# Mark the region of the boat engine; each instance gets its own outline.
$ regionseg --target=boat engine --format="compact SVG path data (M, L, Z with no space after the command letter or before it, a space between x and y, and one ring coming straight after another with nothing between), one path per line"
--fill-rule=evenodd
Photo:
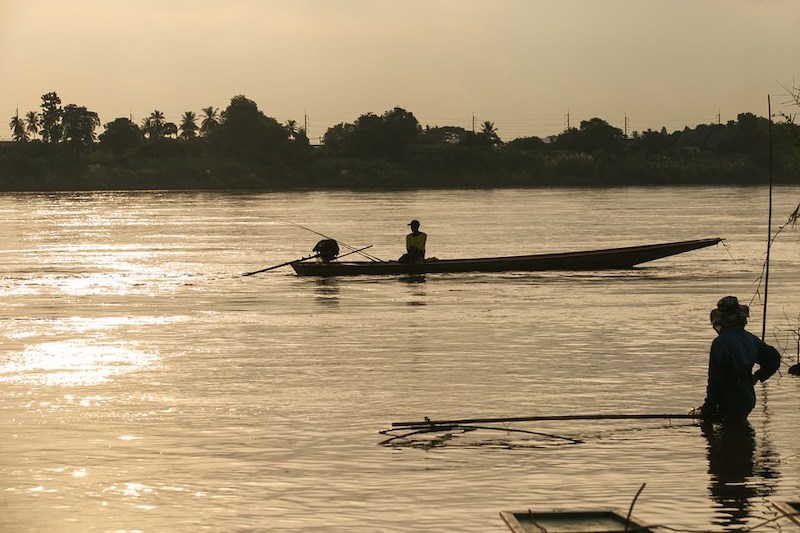
M314 247L312 251L318 254L322 262L327 263L334 259L338 256L340 250L337 241L333 239L322 239Z

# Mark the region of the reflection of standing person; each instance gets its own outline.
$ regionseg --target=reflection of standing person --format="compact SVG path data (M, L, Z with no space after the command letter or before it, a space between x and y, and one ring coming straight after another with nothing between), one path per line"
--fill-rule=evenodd
M414 263L423 262L425 257L426 249L427 234L423 232L419 231L420 223L418 220L413 220L408 224L411 228L411 233L406 236L406 253L401 256L398 261L401 263Z
M780 365L780 353L775 349L744 329L749 315L749 306L740 305L737 298L733 296L727 296L719 300L716 308L710 312L710 320L718 335L711 345L708 370L708 380L705 400L702 406L692 410L692 414L698 414L703 417L717 416L745 419L756 404L754 384L766 380L778 370ZM756 364L760 367L753 373L753 368Z
M741 419L729 420L716 424L706 421L701 424L702 432L708 443L707 454L710 478L709 490L711 498L720 506L718 513L724 515L724 523L720 524L727 530L731 528L736 529L746 524L752 505L752 501L758 494L758 488L751 482L755 473L756 451L755 431L747 420Z

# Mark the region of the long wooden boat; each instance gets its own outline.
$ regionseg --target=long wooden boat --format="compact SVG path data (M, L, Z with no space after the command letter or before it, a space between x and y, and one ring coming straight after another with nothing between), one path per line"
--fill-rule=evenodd
M591 270L628 269L640 264L662 258L714 245L724 239L718 238L693 240L605 249L558 253L466 259L430 259L420 263L406 264L395 261L332 261L328 263L301 260L290 263L298 276L323 276L382 275L475 272L535 271L560 270Z

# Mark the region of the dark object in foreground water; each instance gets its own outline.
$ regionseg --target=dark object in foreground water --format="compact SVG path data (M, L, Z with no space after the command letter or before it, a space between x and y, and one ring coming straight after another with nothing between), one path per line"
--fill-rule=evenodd
M387 436L379 445L397 447L411 447L429 449L445 445L480 446L500 446L507 449L520 448L542 448L560 445L579 444L583 443L583 439L528 429L511 427L512 423L522 422L628 420L667 420L671 426L673 420L690 420L690 424L700 419L698 414L578 414L576 415L557 415L510 417L481 418L446 420L432 420L426 417L421 421L393 422L391 429L379 430L379 434ZM461 443L457 436L464 436L470 433L483 433L491 431L505 433L505 438L486 438ZM719 420L715 417L704 420L712 421Z
M568 532L616 532L631 531L646 532L651 531L635 518L627 517L617 510L601 510L579 511L557 510L543 512L527 510L528 511L501 511L500 516L513 533L527 533L547 531L551 533Z
M478 272L547 271L555 270L578 271L628 269L643 263L715 245L724 239L718 238L694 240L562 253L553 253L513 256L463 259L432 259L417 263L401 263L397 261L374 262L360 261L332 261L328 263L311 263L300 261L290 264L298 276L392 275L407 274Z
M795 524L800 526L800 501L787 501L785 502L775 502L774 507Z
M790 366L788 370L788 374L793 375L800 375L800 363L796 363L796 364Z

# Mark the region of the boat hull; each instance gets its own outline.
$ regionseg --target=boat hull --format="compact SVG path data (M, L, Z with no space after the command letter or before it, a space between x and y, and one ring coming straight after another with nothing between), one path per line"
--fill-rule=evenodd
M405 264L394 261L381 262L359 261L333 261L329 263L298 261L290 264L298 276L323 276L383 275L447 273L568 270L566 271L588 270L628 269L640 264L662 258L714 245L720 242L721 238L704 239L585 251L486 258L427 260L422 263Z

